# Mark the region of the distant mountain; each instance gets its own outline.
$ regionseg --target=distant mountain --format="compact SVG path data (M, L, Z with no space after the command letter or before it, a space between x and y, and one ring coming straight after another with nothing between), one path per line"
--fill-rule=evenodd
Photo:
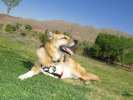
M44 21L39 21L31 19L26 19L18 17L11 16L3 14L0 14L0 24L12 24L16 23L27 24L31 25L33 28L33 30L38 31L43 31L47 29L50 30L58 30L64 32L71 32L74 38L78 39L82 41L86 40L87 41L94 42L95 39L97 35L101 32L106 32L110 34L121 35L128 36L128 33L122 32L117 30L109 29L98 29L92 26L82 26L78 24L67 22L66 22L62 20L58 20Z

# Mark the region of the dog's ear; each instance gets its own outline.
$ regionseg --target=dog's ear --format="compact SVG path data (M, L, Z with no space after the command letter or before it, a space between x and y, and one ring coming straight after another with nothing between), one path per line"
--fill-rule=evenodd
M52 39L53 37L53 32L47 32L48 39Z

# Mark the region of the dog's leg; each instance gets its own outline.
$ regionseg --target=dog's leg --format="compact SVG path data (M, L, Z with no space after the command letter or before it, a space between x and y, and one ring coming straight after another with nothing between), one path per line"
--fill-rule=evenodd
M19 79L23 80L31 77L35 75L33 71L31 70L26 73L19 76Z
M26 73L19 76L18 78L22 80L29 78L40 73L41 69L39 66L35 66L33 67L32 68L32 69Z
M82 80L88 81L91 80L97 80L95 81L99 80L99 77L91 73L86 72L86 70L78 64L77 65L75 69L74 74L80 78Z

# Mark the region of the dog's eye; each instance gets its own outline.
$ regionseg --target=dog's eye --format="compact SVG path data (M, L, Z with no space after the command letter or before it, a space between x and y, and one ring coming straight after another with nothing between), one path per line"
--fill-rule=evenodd
M68 39L65 37L61 38L64 39Z

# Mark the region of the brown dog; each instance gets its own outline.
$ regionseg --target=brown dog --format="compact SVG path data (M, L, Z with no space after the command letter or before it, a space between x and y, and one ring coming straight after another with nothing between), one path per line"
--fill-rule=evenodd
M49 40L48 41L45 46L40 47L37 51L37 54L39 59L38 62L40 63L32 67L32 69L28 72L19 76L19 79L23 80L38 74L41 72L48 75L56 78L56 76L60 76L58 78L64 79L65 78L79 78L83 80L99 80L99 78L95 75L91 73L86 72L86 70L82 67L70 57L66 57L68 58L64 60L66 53L70 55L74 54L73 53L70 48L71 47L75 45L75 41L73 40L68 36L63 34L64 33L56 32L49 32L48 35ZM53 66L55 67L50 67ZM53 70L54 68L54 72Z

